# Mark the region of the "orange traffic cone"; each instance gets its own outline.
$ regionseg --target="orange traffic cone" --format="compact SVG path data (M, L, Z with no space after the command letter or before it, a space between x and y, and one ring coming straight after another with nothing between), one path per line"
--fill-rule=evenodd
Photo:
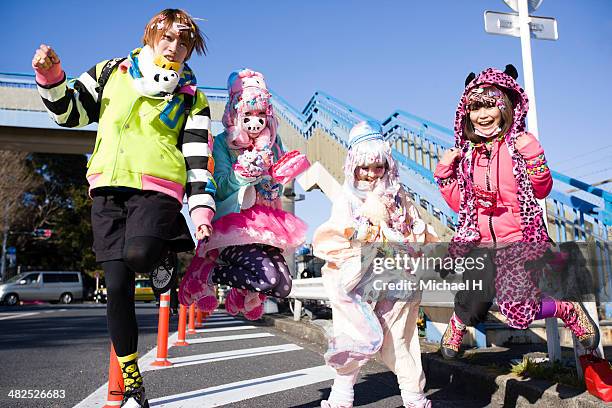
M186 334L186 330L187 310L184 305L180 305L179 315L178 330L178 337L177 342L174 343L174 346L187 346L190 344L185 340Z
M189 327L188 334L195 334L197 333L195 329L195 303L190 304L189 313Z
M151 364L154 366L170 366L173 364L167 359L169 320L169 314L170 292L168 291L160 295L159 320L158 326L157 349L156 361Z
M196 317L196 327L201 328L202 326L203 313L198 307Z
M110 352L108 382L107 401L104 408L114 408L120 406L123 398L124 388L124 383L121 369L113 346L111 342Z

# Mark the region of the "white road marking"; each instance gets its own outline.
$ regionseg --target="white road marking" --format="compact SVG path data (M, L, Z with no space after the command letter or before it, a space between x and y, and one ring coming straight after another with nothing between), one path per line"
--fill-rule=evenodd
M334 378L334 370L324 365L265 377L251 379L198 390L155 399L149 401L150 405L162 408L198 408L215 407L269 394L330 380Z
M187 340L189 344L197 344L217 342L249 339L269 337L274 337L274 335L270 333L264 332L266 333L258 333L235 335L219 336L203 338L191 339Z

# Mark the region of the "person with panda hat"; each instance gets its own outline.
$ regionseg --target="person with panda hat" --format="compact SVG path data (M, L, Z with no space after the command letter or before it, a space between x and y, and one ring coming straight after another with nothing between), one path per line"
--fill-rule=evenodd
M285 153L278 135L271 97L262 74L249 69L242 69L231 73L228 79L228 99L222 120L225 131L216 137L214 150L215 168L214 177L218 184L216 199L218 212L213 220L214 231L209 240L200 240L195 256L182 281L179 296L180 302L186 305L196 302L201 310L212 312L218 305L213 285L222 284L232 286L225 300L226 311L233 315L241 313L248 319L256 320L261 317L266 296L285 298L291 291L291 275L285 256L304 242L307 226L302 220L282 209L281 202L282 187L309 166L305 155L295 151Z

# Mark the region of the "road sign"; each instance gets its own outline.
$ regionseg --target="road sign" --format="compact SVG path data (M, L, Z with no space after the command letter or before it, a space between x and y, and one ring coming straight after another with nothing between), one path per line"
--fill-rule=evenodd
M541 4L544 0L528 0L528 12L531 13L535 11ZM518 12L518 1L516 0L504 0L504 1L510 8L516 12Z
M32 234L33 235L38 238L47 239L48 239L52 236L53 230L49 229L35 229Z
M515 13L506 13L490 11L484 11L485 32L492 34L520 37L519 15ZM557 24L556 19L548 17L543 17L529 16L530 22L529 22L531 37L536 39L549 40L558 40L558 35Z
M6 251L7 255L15 255L16 253L16 247L7 247Z

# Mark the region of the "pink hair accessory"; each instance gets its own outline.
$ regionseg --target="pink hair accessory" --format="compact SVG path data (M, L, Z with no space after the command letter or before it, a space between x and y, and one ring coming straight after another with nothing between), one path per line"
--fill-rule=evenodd
M233 81L229 89L230 96L239 93L245 89L251 87L255 87L267 92L267 88L264 77L261 73L248 69L243 69L237 73L237 77Z
M466 104L469 111L470 105L475 104L487 106L495 106L501 109L505 109L505 105L503 97L503 92L496 87L490 84L482 84L472 90L468 95L466 99ZM485 88L490 88L486 90Z

